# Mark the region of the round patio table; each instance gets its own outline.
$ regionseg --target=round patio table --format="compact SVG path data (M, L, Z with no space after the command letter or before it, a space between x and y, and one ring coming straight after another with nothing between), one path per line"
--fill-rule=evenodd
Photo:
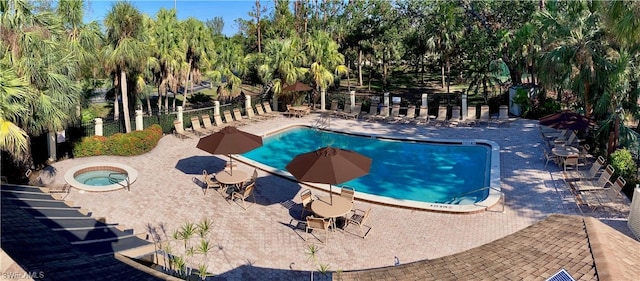
M218 172L215 177L217 181L221 183L221 184L230 185L236 185L244 182L249 178L249 174L247 172L240 170L235 170L231 171L225 170L224 171Z
M552 149L552 153L557 156L562 157L566 157L573 154L578 154L579 152L578 148L576 148L572 146L557 146Z
M343 216L347 214L353 207L353 203L349 200L339 196L335 195L332 200L329 196L320 197L311 203L311 209L313 213L319 216L326 218L330 218L333 228L336 229L335 218Z

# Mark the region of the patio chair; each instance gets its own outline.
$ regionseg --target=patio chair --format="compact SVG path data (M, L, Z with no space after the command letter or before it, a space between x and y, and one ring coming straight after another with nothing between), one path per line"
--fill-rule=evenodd
M403 116L400 116L399 113L400 109L400 105L398 104L393 104L391 109L391 113L390 115L386 117L387 122L394 123L395 123L403 119Z
M210 117L208 114L206 114L201 116L203 123L204 128L210 132L212 133L216 131L218 131L217 130L216 126L212 124Z
M552 162L557 163L558 161L558 157L555 155L551 153L549 153L545 148L544 150L544 156L545 164L545 168L547 167L549 162Z
M254 110L253 107L250 106L245 109L246 111L246 113L247 119L252 120L256 120L256 121L260 120L264 120L265 118L265 117L257 115Z
M233 192L231 196L232 201L237 201L235 200L240 199L242 203L242 209L247 210L250 205L246 204L248 198L251 196L253 197L253 202L256 203L255 196L253 192L253 191L255 187L255 183L246 186L244 189L237 192Z
M387 105L382 105L380 109L380 111L378 115L374 116L374 118L376 121L379 120L386 120L389 116L389 106Z
M448 123L447 116L447 107L445 106L439 106L438 113L438 115L435 120L436 125L445 125Z
M562 158L562 163L564 170L564 172L566 172L568 167L574 167L576 171L578 168L578 155L570 155L563 159Z
M509 120L508 111L509 109L507 105L500 105L499 110L499 114L496 120L495 121L498 126L503 125L503 124L508 126L509 124Z
M304 218L304 213L308 211L308 212L312 213L311 208L311 204L313 201L313 197L312 193L310 189L304 189L300 194L301 203L302 205L301 218Z
M330 114L335 116L338 115L338 101L336 100L332 100L331 103L329 112Z
M621 192L622 188L626 185L626 181L622 177L618 177L618 179L613 183L611 187L606 189L583 192L580 192L580 199L584 205L586 205L594 211L602 207L614 205L619 205L613 208L619 210L625 205L625 199L622 197Z
M194 135L193 134L186 132L184 129L182 121L178 120L174 120L173 125L174 123L174 135L179 138L181 139L190 138Z
M190 118L192 126L192 130L199 136L207 135L211 133L210 131L204 129L201 125L198 117L197 116L193 116Z
M260 104L256 104L255 108L257 115L265 119L269 119L270 118L274 116L267 115L264 111L263 108Z
M218 187L216 188L222 189L222 185L217 181L215 179L215 174L210 174L205 170L203 170L203 176L202 181L205 185L204 191L204 195L206 195L208 189L211 188Z
M583 146L582 144L578 157L579 155L579 160L582 160L585 165L587 164L587 158L589 157L589 153L590 147L588 144L584 144Z
M360 230L360 234L363 239L365 238L368 233L371 229L371 226L366 226L370 229L365 232L364 231L365 224L368 222L370 216L371 208L370 206L367 210L357 209L352 210L351 214L346 218L346 221L345 228L350 224L354 224L359 226Z
M316 237L319 241L323 243L323 244L327 242L328 240L330 221L323 218L317 218L310 216L306 218L306 225L305 232L309 233L309 230L315 230L324 231L325 233L325 240L323 241Z
M346 186L342 186L341 189L340 197L344 198L348 200L352 203L354 202L355 189L352 187Z
M603 190L610 181L609 181L615 170L611 165L607 165L606 169L601 174L596 181L590 180L582 180L573 182L575 189L582 192L582 191Z
M414 105L409 105L407 109L407 113L406 114L403 118L402 121L405 123L410 123L416 120L416 106Z
M473 126L477 125L476 108L475 106L471 106L467 108L467 116L463 123L468 126Z

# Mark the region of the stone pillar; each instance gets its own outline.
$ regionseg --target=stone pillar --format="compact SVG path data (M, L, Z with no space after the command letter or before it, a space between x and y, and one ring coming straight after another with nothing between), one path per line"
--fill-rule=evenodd
M142 110L136 110L135 113L135 118L136 130L139 131L143 130L144 125L143 120L143 114Z
M98 136L103 136L103 122L102 118L95 118L95 129L94 127L95 135Z
M349 112L354 112L355 108L355 91L350 91L350 99L351 111Z
M383 105L388 107L390 106L389 99L389 94L387 91L385 94L384 92Z
M57 144L56 139L56 132L48 132L47 140L48 148L48 154L49 156L48 161L52 162L57 160L57 153L56 149Z
M177 117L178 121L183 122L183 108L182 106L178 106L177 108L178 110Z
M326 91L323 87L321 90L321 111L325 111L326 109Z
M428 94L422 94L422 104L420 105L428 107Z
M252 107L251 102L251 96L249 95L245 95L245 107L247 110L251 108Z
M466 120L467 115L468 111L467 99L467 95L468 94L464 93L462 95L462 102L461 100L462 105L461 110L462 110L461 114L462 120Z
M215 115L220 116L220 102L218 101L214 101L214 117Z

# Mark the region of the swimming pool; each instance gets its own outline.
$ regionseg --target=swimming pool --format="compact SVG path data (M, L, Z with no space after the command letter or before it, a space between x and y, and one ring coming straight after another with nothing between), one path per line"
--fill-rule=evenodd
M280 131L263 139L263 146L242 155L252 162L256 162L275 169L276 173L287 175L285 167L296 155L315 150L321 147L328 146L354 150L373 159L370 174L342 184L354 187L359 198L382 203L395 204L425 209L431 209L447 211L463 211L476 210L494 199L496 189L490 188L496 185L494 168L500 166L494 156L499 150L494 142L478 140L453 140L429 141L390 139L333 132L298 126ZM499 171L497 184L499 190Z

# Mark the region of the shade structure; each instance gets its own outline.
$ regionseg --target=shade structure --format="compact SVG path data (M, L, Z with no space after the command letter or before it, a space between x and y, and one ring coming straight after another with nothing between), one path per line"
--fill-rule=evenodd
M283 92L303 92L312 90L313 89L309 86L301 82L297 81L295 83L288 86L282 89Z
M363 176L369 173L372 159L353 151L330 147L325 147L314 151L298 155L285 167L298 180L308 182L330 184L330 196L332 196L331 185L338 184Z
M242 131L233 126L227 126L219 131L199 139L196 147L212 154L228 154L231 162L231 154L237 154L246 152L256 148L262 146L262 137Z
M556 113L545 116L539 119L540 125L543 125L562 130L584 130L588 128L593 125L592 121L586 117L579 114L571 111L566 110L561 112Z

